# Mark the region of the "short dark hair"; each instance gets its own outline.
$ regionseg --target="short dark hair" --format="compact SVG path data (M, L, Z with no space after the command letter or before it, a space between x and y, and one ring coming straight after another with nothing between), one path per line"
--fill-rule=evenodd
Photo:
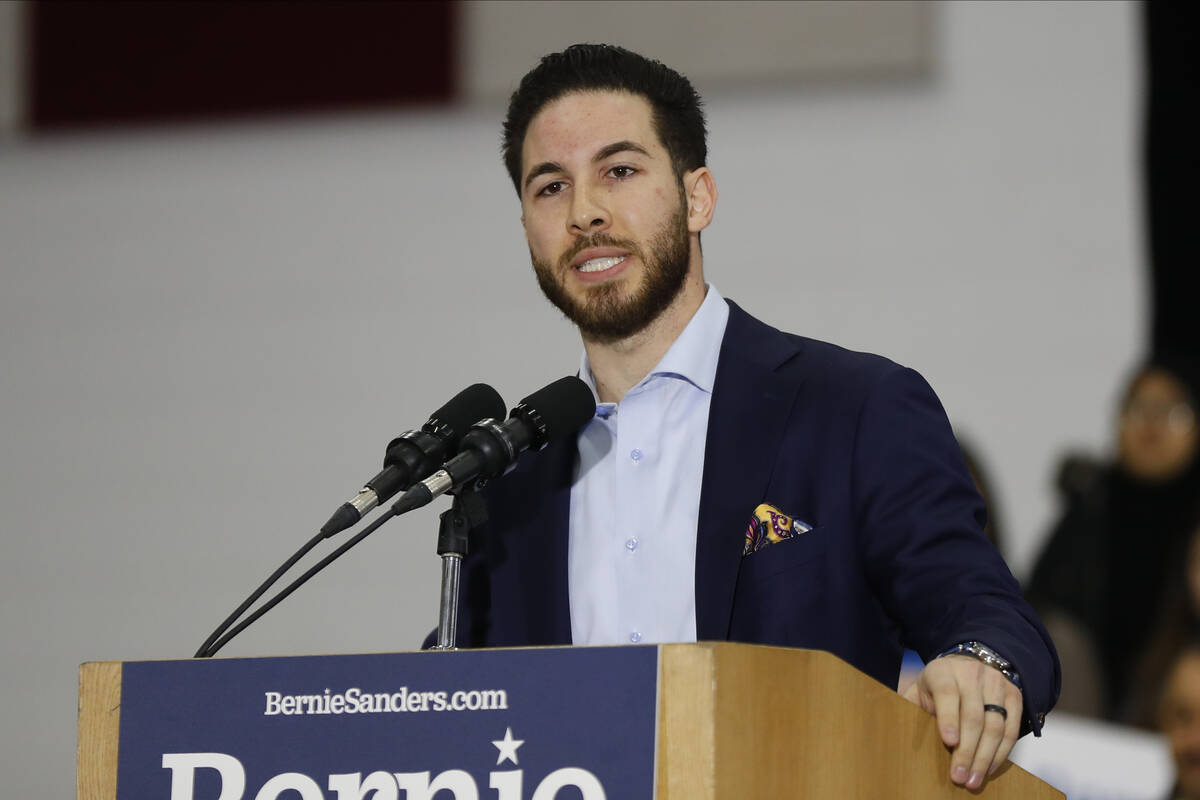
M661 63L617 46L604 44L575 44L563 51L544 56L536 67L524 76L518 88L511 96L503 128L502 150L505 163L519 197L521 193L522 146L530 122L545 105L568 93L603 90L625 91L647 98L652 108L656 132L668 153L677 176L705 165L707 152L705 123L701 98L687 78Z

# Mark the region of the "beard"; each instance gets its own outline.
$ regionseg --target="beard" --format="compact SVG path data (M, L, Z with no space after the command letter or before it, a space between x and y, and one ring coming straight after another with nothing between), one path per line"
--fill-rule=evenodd
M544 294L580 331L586 339L607 343L627 338L643 330L673 302L684 286L689 268L690 244L685 211L686 205L681 197L675 212L651 238L646 252L634 242L599 233L580 238L559 260L558 270L531 255L536 277ZM570 261L583 250L592 247L620 247L639 259L644 267L643 280L630 296L625 296L620 280L584 287L582 297L572 296L565 286L572 269Z

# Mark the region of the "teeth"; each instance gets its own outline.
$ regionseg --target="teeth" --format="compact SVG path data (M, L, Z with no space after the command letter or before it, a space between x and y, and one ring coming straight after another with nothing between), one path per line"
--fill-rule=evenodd
M625 256L609 257L591 259L585 262L577 268L581 272L596 272L606 270L615 266L624 260Z

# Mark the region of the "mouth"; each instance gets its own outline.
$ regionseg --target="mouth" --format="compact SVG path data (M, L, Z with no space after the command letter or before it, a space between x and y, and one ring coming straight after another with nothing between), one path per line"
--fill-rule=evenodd
M576 255L572 260L570 265L575 274L581 279L589 282L603 280L613 277L623 270L630 260L631 253L626 250L610 247L589 248Z
M594 258L590 259L574 268L581 273L594 273L603 272L611 269L624 261L629 256L608 256L610 257Z

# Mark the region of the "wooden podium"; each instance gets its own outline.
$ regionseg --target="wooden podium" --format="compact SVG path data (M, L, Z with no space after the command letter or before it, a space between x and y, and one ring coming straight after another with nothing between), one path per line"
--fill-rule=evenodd
M832 655L821 651L717 643L662 646L657 798L785 798L957 798L980 796L1002 800L1066 800L1063 794L1010 762L990 778L981 792L972 793L949 782L950 756L942 744L933 718L891 690Z
M981 793L970 792L949 782L949 754L940 742L934 719L884 686L825 652L723 643L658 645L653 797L663 800L730 800L746 798L963 798L974 795L1003 800L1051 800L1065 795L1011 763L989 779ZM84 663L80 669L78 800L116 799L123 662ZM464 662L503 650L409 654L405 658L437 659L456 658ZM561 648L523 650L523 658L548 658ZM614 648L569 648L585 655ZM309 660L365 658L334 656ZM495 796L481 789L479 797Z

